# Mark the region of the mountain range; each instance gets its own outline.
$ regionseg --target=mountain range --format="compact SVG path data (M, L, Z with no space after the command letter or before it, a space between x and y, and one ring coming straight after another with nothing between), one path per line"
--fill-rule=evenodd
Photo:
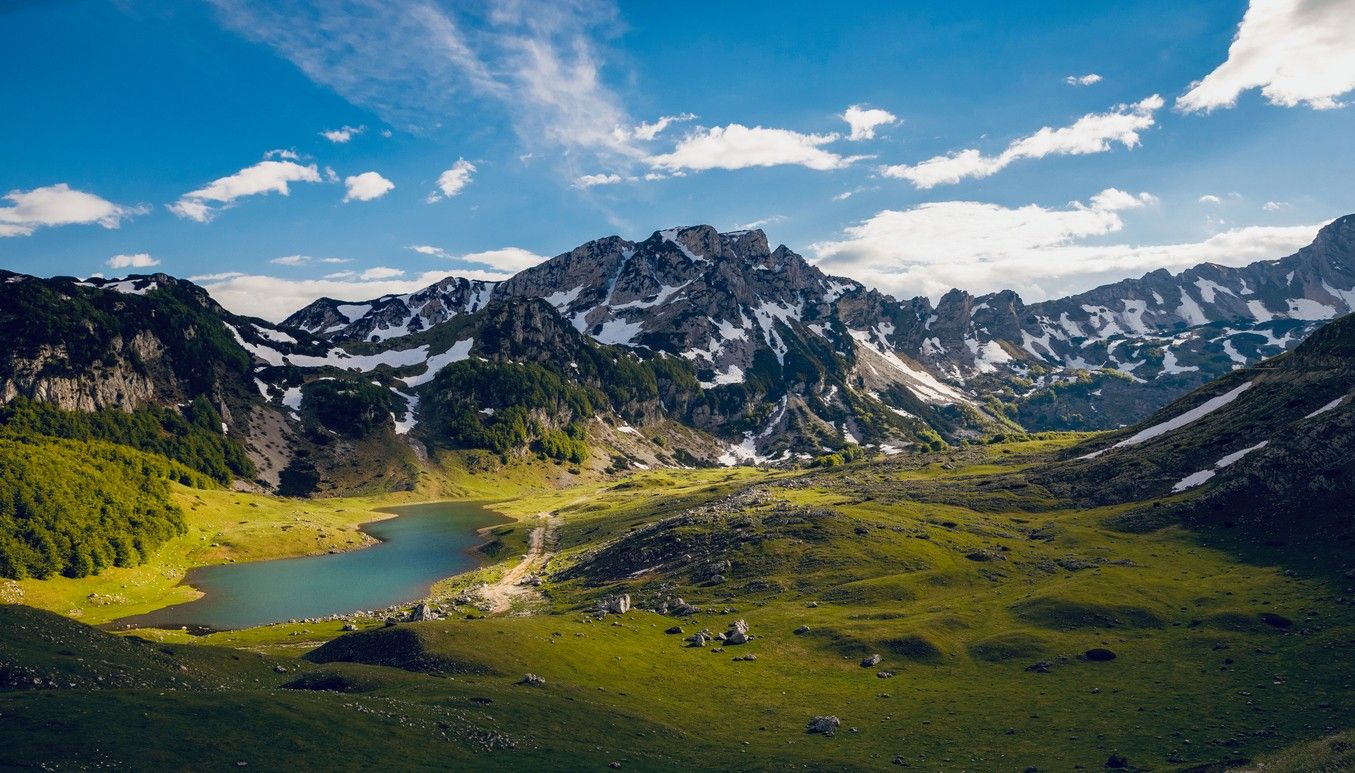
M450 277L411 294L356 301L321 298L276 324L232 314L194 284L162 274L87 280L0 274L0 319L13 343L0 358L0 398L28 397L78 412L180 405L204 395L221 414L223 431L246 446L261 487L295 493L397 486L442 449L478 449L503 459L529 450L556 459L569 470L809 460L852 444L869 445L886 454L1050 429L1107 429L1132 424L1202 385L1299 345L1319 324L1355 309L1355 215L1324 226L1312 244L1292 255L1236 268L1206 263L1176 274L1161 270L1068 297L1028 304L1010 290L978 296L954 289L935 303L924 296L900 301L849 279L829 276L784 245L772 248L761 229L721 233L709 226L665 229L638 243L613 236L586 243L497 283Z

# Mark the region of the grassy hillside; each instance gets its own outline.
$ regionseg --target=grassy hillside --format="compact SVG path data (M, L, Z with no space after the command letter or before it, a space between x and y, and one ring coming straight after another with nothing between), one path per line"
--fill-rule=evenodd
M1171 527L1134 535L1110 527L1128 505L1082 509L1032 481L1073 439L1044 439L794 473L749 470L665 471L560 490L528 489L499 506L528 525L555 523L538 602L488 618L464 597L476 584L457 581L439 589L437 601L453 610L452 619L342 632L340 623L281 625L191 638L180 632L137 632L169 644L176 657L234 651L253 682L141 688L109 690L85 686L0 692L3 734L27 743L0 743L0 763L135 761L174 767L205 760L272 767L297 761L344 768L397 757L406 768L581 769L772 768L877 769L894 761L924 770L1099 769L1116 756L1139 769L1177 769L1257 759L1315 759L1305 744L1355 721L1355 664L1342 656L1354 622L1343 592L1346 557L1314 546L1243 552L1218 534ZM168 745L108 723L58 744L56 728L96 715L137 717L177 739ZM720 634L741 618L750 625L751 643L686 647L685 637L703 629ZM624 615L594 615L597 599L625 592L637 607ZM809 719L824 714L842 721L834 738L805 732ZM252 671L260 654L279 658L286 673ZM10 659L51 668L46 656L28 653ZM543 686L518 684L527 671L545 678ZM514 550L483 577L518 562ZM223 521L241 510L216 500ZM696 613L673 615L679 595ZM212 716L210 734L194 718Z

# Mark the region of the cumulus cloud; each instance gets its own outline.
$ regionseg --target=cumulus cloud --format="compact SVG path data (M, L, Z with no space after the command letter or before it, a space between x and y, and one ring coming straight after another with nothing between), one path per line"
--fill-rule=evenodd
M474 164L460 158L453 166L440 174L437 183L437 189L426 197L426 202L434 203L445 198L456 196L470 183L474 174L477 170Z
M229 208L237 199L247 196L271 193L278 193L285 196L290 194L289 184L295 182L322 182L316 164L304 166L292 161L264 160L230 175L215 180L202 188L187 193L168 207L177 216L199 222L209 222L222 209Z
M1205 194L1198 198L1199 203L1212 204L1217 204L1221 203L1221 199L1219 196L1211 194Z
M1136 103L1120 105L1107 112L1084 115L1071 125L1059 128L1044 127L1033 134L1014 140L999 155L989 156L976 149L968 149L932 158L915 165L903 164L883 167L880 171L884 176L908 180L918 188L927 189L943 184L953 184L967 178L983 178L995 174L1018 160L1064 155L1080 155L1107 152L1117 143L1127 148L1133 148L1140 144L1140 132L1155 125L1154 113L1165 104L1159 95L1153 95Z
M409 249L424 255L485 266L498 272L494 278L503 278L535 265L547 259L528 250L516 247L508 247L485 251L456 255L440 247L429 245L411 245Z
M1291 205L1287 202L1273 201L1267 201L1262 207L1264 211L1273 212L1288 208Z
M346 177L344 181L347 191L343 201L367 201L377 199L385 195L395 187L394 183L373 170L353 176Z
M1089 86L1100 82L1103 80L1102 76L1096 73L1089 73L1081 76L1073 75L1066 76L1064 80L1066 84L1074 86Z
M798 165L821 171L843 168L862 158L861 156L845 157L822 147L841 138L836 134L806 134L784 129L731 125L698 130L685 136L670 153L652 156L647 160L653 167L670 171L688 170L733 169L782 165Z
M339 144L343 144L348 142L355 136L361 135L365 130L366 127L361 125L356 127L345 125L338 129L326 130L319 134L332 143Z
M1153 196L1108 189L1084 203L1074 202L1064 207L1010 206L971 201L934 202L903 210L886 210L844 230L843 239L812 244L816 264L825 270L846 275L903 298L921 294L936 298L954 286L979 293L1011 288L1030 302L1083 291L1098 285L1160 268L1177 270L1208 261L1232 266L1287 255L1310 242L1322 224L1287 227L1250 226L1217 233L1201 241L1150 245L1099 242L1124 228L1123 213L1155 203Z
M107 266L114 269L135 268L145 268L159 265L160 261L147 253L126 254L120 254L112 256L105 262Z
M840 117L850 125L850 131L849 140L855 141L873 139L877 128L881 126L891 125L898 122L897 117L885 110L876 108L865 108L859 105L852 105Z
M1176 100L1176 108L1185 112L1203 112L1234 106L1241 92L1259 88L1270 104L1288 107L1303 105L1319 110L1342 107L1339 97L1355 89L1355 47L1352 43L1352 33L1355 29L1355 4L1345 0L1252 0L1241 22L1225 61Z
M65 183L25 190L12 190L0 198L12 204L0 207L0 237L27 236L39 228L78 224L97 224L108 229L118 228L125 219L149 211L146 206L126 206L115 204L94 194L74 189Z
M787 220L786 216L777 214L749 222L735 225L733 230L737 231L758 229L768 225L779 223Z

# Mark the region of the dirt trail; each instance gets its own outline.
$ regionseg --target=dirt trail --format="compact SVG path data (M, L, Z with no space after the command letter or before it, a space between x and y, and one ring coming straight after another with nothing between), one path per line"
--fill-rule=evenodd
M530 576L542 567L554 554L550 548L555 542L559 518L553 514L545 514L544 524L532 530L529 536L529 549L520 562L509 570L500 580L479 589L478 594L484 601L489 614L502 614L510 611L515 603L540 599L540 593L529 581Z

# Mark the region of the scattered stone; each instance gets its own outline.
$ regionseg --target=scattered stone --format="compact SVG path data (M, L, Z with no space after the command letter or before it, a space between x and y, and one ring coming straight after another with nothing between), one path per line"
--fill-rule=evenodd
M816 608L820 605L816 601L812 601L807 604L807 608Z
M518 683L529 686L543 686L546 684L546 680L542 677L533 673L526 673Z
M1116 754L1111 754L1107 760L1104 767L1108 769L1124 769L1129 767L1128 759L1123 756Z
M287 673L287 669L281 665L276 665L273 669L274 672L280 674Z
M1093 648L1088 650L1084 653L1084 657L1090 661L1104 662L1116 659L1117 655L1111 650L1103 648Z
M871 668L877 665L882 661L882 656L877 653L876 654L872 654L860 661L860 666L864 668Z
M348 632L357 631L358 627L352 623L346 623L342 628L343 631Z
M704 647L713 639L707 631L701 631L686 637L685 641L689 642L689 646L694 647Z
M671 626L665 630L665 634L681 634L684 632L682 627L678 626Z
M892 760L892 764L899 766L907 766L907 762L905 758L900 755L896 755Z
M892 678L895 676L895 672L886 670L877 672L877 678L884 679Z
M748 655L735 656L733 659L734 662L746 661L750 662L755 661L759 658L754 654L746 654Z
M807 732L813 734L821 734L830 737L834 735L841 722L836 716L817 716L810 720L807 727Z
M809 632L810 630L809 626L805 625L801 625L795 629L794 632L797 635L802 635Z
M392 627L397 625L398 621L393 617L386 617L384 623L385 627Z
M1043 660L1026 667L1025 671L1039 673L1049 673L1054 664L1052 661Z
M632 605L630 594L620 594L613 596L605 596L599 600L597 606L600 613L625 614L630 610Z
M732 624L729 631L724 636L724 641L729 644L733 644L737 645L746 643L754 638L749 632L749 627L745 620L739 619Z
M614 761L609 763L609 768L614 769L620 769L622 766L619 761Z

